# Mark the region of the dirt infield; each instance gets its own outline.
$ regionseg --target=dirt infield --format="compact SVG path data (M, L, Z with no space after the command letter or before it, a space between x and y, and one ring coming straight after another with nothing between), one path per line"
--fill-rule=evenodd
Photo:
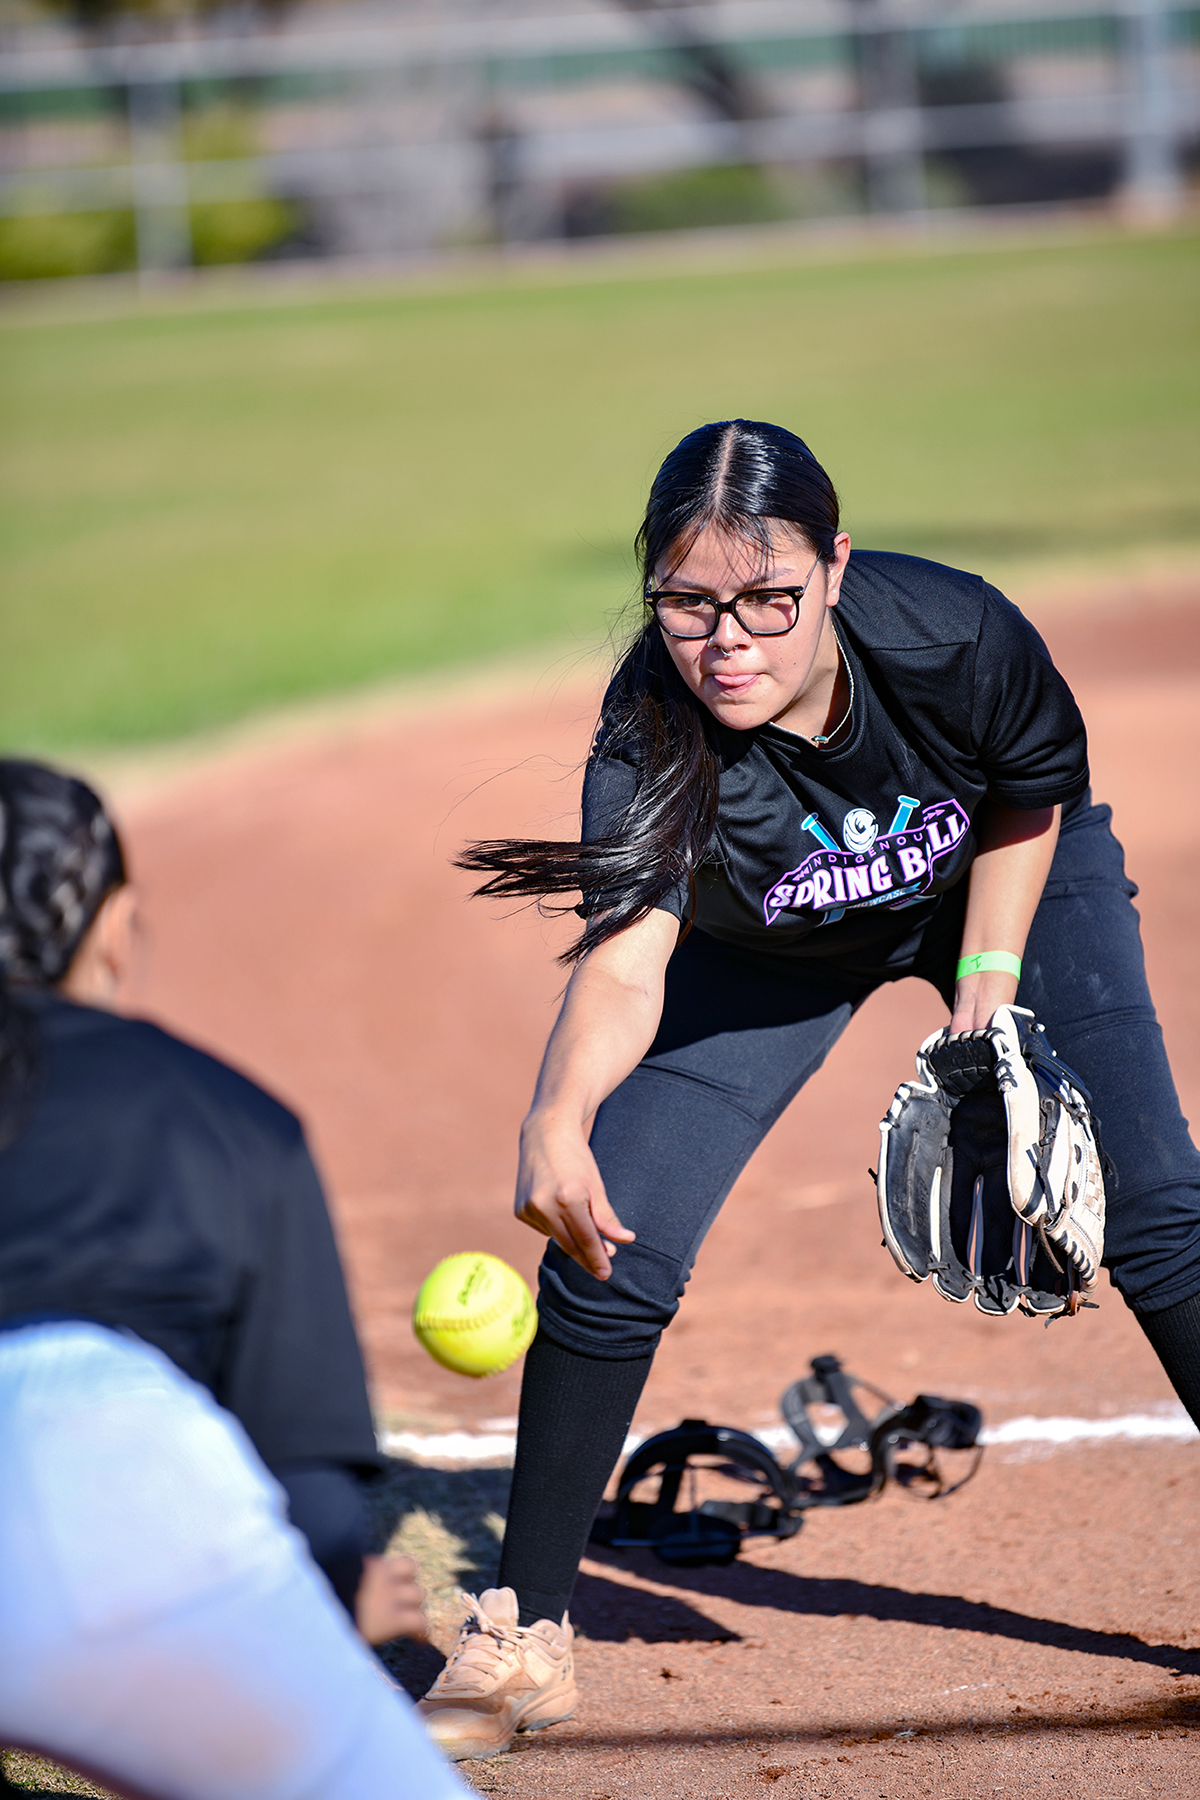
M518 1374L472 1384L438 1369L412 1343L407 1316L420 1275L448 1251L483 1247L534 1273L539 1243L509 1217L515 1136L562 979L551 963L566 926L466 904L467 881L447 861L464 837L524 831L570 834L596 693L588 676L542 677L535 659L502 682L208 763L122 796L153 941L141 997L146 1009L256 1074L304 1112L329 1179L381 1413L389 1425L427 1432L512 1419ZM1200 1462L1194 1442L992 1448L974 1485L940 1506L890 1491L878 1504L813 1517L796 1540L755 1550L729 1570L686 1573L624 1555L588 1562L576 1603L586 1701L577 1720L469 1773L479 1790L509 1795L808 1795L850 1800L1006 1793L1065 1800L1193 1793L1200 1785L1200 1630L1195 1545ZM1115 1295L1075 1323L991 1322L905 1283L881 1248L866 1167L875 1160L877 1118L942 1009L932 991L907 983L874 999L747 1169L710 1238L647 1390L638 1425L663 1427L687 1413L754 1428L777 1418L778 1395L816 1353L829 1350L899 1397L935 1390L977 1399L992 1424L1022 1415L1155 1416L1172 1398L1156 1361ZM1111 801L1140 895L1150 972L1187 1111L1200 1104L1200 950L1194 894L1200 882L1200 818L1193 784L1200 741L1200 593L1136 613L1046 612L1041 623L1090 720L1096 795ZM439 1660L425 1649L401 1664L414 1683ZM495 1470L476 1489L502 1498L503 1474Z

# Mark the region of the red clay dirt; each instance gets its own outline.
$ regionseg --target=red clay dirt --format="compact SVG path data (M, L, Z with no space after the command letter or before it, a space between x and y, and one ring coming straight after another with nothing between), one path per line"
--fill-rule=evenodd
M438 1368L414 1345L407 1322L417 1283L437 1258L461 1248L496 1251L533 1277L541 1244L509 1214L515 1137L563 977L552 961L568 926L473 904L448 858L468 836L571 832L596 698L591 679L541 677L534 652L524 673L230 756L118 793L153 940L140 1001L147 1011L254 1073L303 1112L329 1182L381 1416L420 1431L513 1417L519 1372L473 1384ZM612 1554L587 1563L576 1602L585 1700L576 1719L466 1773L480 1791L511 1795L829 1796L829 1800L1021 1794L1083 1800L1200 1791L1200 1630L1195 1547L1200 1461L1195 1443L991 1449L974 1484L933 1507L892 1489L876 1504L811 1516L799 1538L754 1549L729 1570L671 1571L651 1560ZM910 982L874 998L748 1167L714 1230L649 1384L637 1424L657 1429L690 1414L753 1428L777 1419L780 1392L824 1350L903 1399L922 1389L976 1399L992 1423L1027 1413L1098 1417L1165 1408L1171 1389L1131 1317L1106 1287L1100 1311L1045 1329L1021 1318L991 1322L904 1281L880 1246L870 1181L880 1115L942 1011L934 992ZM1040 621L1090 720L1096 795L1111 801L1140 897L1149 965L1186 1112L1200 1101L1199 814L1193 784L1200 741L1200 605L1179 598L1123 616L1047 611Z

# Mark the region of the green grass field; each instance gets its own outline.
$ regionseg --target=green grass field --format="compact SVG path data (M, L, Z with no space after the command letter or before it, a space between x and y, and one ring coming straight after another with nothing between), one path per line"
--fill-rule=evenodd
M0 1755L7 1760L6 1772L10 1785L8 1791L26 1794L33 1800L41 1800L52 1795L69 1794L99 1797L103 1800L109 1795L109 1791L98 1787L83 1778L71 1774L57 1765L25 1753L9 1751Z
M41 751L138 743L203 729L261 708L550 639L598 637L634 589L630 542L650 475L669 445L697 422L736 413L774 418L804 435L838 481L856 542L923 553L1019 581L1064 565L1117 566L1139 556L1200 550L1200 239L1193 229L1157 237L1104 232L1007 248L882 249L740 262L729 274L691 273L663 264L565 277L518 271L429 288L169 302L108 317L0 318L4 472L0 714L6 746Z

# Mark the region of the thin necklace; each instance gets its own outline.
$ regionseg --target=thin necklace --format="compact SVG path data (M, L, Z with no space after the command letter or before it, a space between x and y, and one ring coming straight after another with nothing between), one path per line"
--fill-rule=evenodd
M815 747L822 747L830 742L846 724L850 717L853 709L855 690L853 670L845 654L835 627L834 634L839 653L839 659L845 665L849 684L849 697L846 711L836 726L828 733L812 736L807 740Z

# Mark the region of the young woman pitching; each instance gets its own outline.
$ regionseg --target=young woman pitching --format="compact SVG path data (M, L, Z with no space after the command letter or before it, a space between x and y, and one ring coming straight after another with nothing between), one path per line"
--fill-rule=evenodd
M857 1007L881 984L917 974L943 994L954 1032L984 1028L998 1008L1019 999L1091 1091L1112 1165L1106 1263L1193 1417L1200 1414L1200 1161L1181 1115L1145 979L1138 925L1108 809L1090 799L1084 722L1035 629L983 579L901 554L851 552L830 479L800 439L774 425L737 420L707 425L683 439L656 476L640 538L646 621L610 683L584 784L582 844L507 841L474 846L465 865L492 874L483 892L548 896L581 889L586 929L569 956L575 967L521 1135L517 1216L550 1239L540 1274L540 1328L525 1365L515 1472L498 1588L474 1601L455 1655L422 1705L431 1733L451 1757L492 1755L523 1730L566 1718L576 1700L567 1609L580 1555L664 1330L674 1315L704 1235L752 1150L825 1057Z

